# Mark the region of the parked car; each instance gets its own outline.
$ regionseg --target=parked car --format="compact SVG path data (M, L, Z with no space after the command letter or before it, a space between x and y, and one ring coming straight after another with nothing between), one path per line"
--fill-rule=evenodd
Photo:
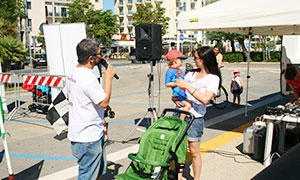
M20 61L11 61L10 70L14 70L23 69L24 67L22 62Z
M47 66L47 59L46 54L37 54L34 56L33 63L33 68L36 68L38 66Z

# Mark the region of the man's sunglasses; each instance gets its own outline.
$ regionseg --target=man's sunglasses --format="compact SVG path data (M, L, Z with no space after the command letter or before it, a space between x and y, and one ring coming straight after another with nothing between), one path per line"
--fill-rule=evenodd
M99 52L94 54L93 56L97 56L102 54L102 51Z
M92 56L96 56L101 55L101 52L97 52L99 53L96 53Z

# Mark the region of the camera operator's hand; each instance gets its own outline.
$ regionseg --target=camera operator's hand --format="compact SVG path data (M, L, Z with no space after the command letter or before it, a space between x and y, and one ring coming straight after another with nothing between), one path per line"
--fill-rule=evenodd
M114 77L115 71L112 65L109 64L105 72L104 73L104 78L106 79L110 79L110 80Z

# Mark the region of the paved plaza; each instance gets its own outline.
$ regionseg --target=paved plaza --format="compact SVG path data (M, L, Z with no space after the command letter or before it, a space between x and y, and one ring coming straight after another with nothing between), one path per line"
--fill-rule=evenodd
M241 108L227 106L224 110L219 110L209 105L207 114L205 118L206 126L201 147L203 166L201 180L242 180L250 179L264 168L263 164L254 160L249 156L242 153L243 129L249 126L256 116L262 115L266 106L275 106L286 102L290 99L280 95L280 63L251 63L250 68L249 91L248 95L249 99L247 116L245 116L246 88L243 90ZM28 113L28 103L21 105L27 113L21 110L16 113L11 120L5 122L5 130L11 134L7 138L13 171L16 179L36 179L47 180L66 179L75 180L77 173L76 161L71 152L70 143L65 134L57 136L43 114L39 112ZM107 174L102 178L106 180L113 179L114 175L125 172L130 162L127 157L128 153L137 152L138 146L137 140L145 131L152 116L148 111L150 98L148 93L149 81L147 76L151 71L149 64L132 64L126 61L116 61L111 61L120 77L119 81L114 78L111 102L111 106L116 115L113 119L108 119L108 134L110 142L107 146L107 157L109 164ZM156 64L153 69L154 78L153 85L154 106L159 114L166 108L175 107L171 100L171 89L164 86L164 78L167 67L166 62ZM229 91L230 83L234 69L239 69L243 80L246 87L247 63L224 63L224 68L222 69L223 85L229 93L229 100L232 101L232 96ZM8 175L5 157L0 156L0 178L5 179ZM189 161L184 172L184 179L192 179L192 169ZM135 123L144 116L144 121L133 131ZM0 142L0 150L3 154L3 144ZM126 138L133 129L132 135ZM129 141L123 144L124 139ZM192 63L191 59L186 61Z

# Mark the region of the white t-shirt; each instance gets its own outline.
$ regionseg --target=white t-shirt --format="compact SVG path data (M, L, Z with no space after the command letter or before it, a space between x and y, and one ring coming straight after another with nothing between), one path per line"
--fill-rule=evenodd
M198 91L202 93L205 93L206 91L210 91L214 93L216 95L218 90L219 82L220 80L218 76L212 74L208 74L208 75L200 79L195 79L196 73L192 72L190 72L186 74L185 79L190 85ZM204 117L204 116L206 113L206 105L201 103L201 102L194 98L189 92L190 91L186 91L187 97L192 103L192 107L189 112L191 112L196 118L200 117Z
M96 105L104 100L106 96L103 89L92 70L84 67L76 67L70 74L67 79L66 84L69 95L69 120L68 137L70 141L79 142L93 142L99 140L103 135L103 129L104 131L103 123L104 109Z

